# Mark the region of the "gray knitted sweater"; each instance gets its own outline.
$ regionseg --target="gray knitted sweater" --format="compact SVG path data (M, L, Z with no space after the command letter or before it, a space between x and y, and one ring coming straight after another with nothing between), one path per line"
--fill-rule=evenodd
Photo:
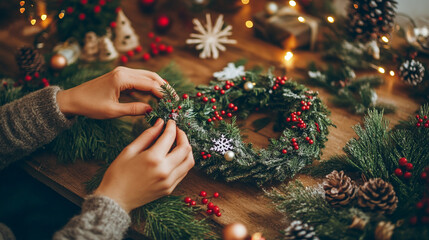
M74 122L65 117L60 111L56 101L56 96L60 88L58 87L48 87L30 94L18 100L0 107L0 171L11 163L29 154L38 148L50 142L62 131L70 127ZM131 221L129 215L115 202L111 199L106 197L92 195L87 197L82 206L82 213L71 219L65 227L54 235L53 239L57 240L74 239L82 239L96 240L107 239L111 240L122 239L123 235L129 226Z

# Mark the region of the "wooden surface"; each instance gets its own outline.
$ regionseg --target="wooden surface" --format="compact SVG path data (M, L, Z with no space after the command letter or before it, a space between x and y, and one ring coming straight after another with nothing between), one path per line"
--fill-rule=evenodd
M196 84L204 84L209 82L213 73L222 69L229 62L244 58L249 59L248 66L259 65L265 67L276 66L280 73L285 72L284 50L254 37L253 30L244 26L245 21L251 19L252 14L263 8L264 1L251 1L251 5L246 5L234 14L226 14L225 18L228 23L233 25L233 33L232 38L238 41L237 45L227 46L227 52L221 53L219 60L200 60L196 51L184 44L186 38L193 31L189 19L174 19L173 28L163 38L164 42L175 47L175 52L170 55L157 57L148 62L132 61L125 66L136 68L142 68L155 71L163 67L173 60L178 64L185 74ZM262 191L257 188L238 183L227 183L217 182L197 172L193 169L174 192L173 195L185 195L196 196L202 189L211 193L218 190L222 197L216 200L216 204L220 206L223 211L220 218L213 217L213 220L222 225L234 222L241 222L248 226L250 232L263 232L267 239L271 239L278 235L278 231L285 227L282 216L273 208L268 199L264 198ZM84 189L84 182L90 179L94 174L98 167L97 163L86 163L79 161L72 165L61 165L56 163L55 157L44 153L34 155L22 165L30 174L49 186L74 203L80 204L86 193ZM323 152L322 160L327 159L331 156L342 153L342 148L349 139L355 135L351 127L361 121L361 116L353 115L342 109L334 107L328 101L331 96L322 89L310 87L320 92L320 96L328 106L332 113L331 118L337 127L330 129L329 139ZM419 108L417 102L408 97L409 92L398 79L386 75L387 79L386 83L377 90L380 101L395 104L399 110L394 114L386 116L393 124L404 119ZM0 72L16 73L17 69L13 56L15 49L27 43L31 43L31 37L24 37L17 32L20 27L29 24L18 21L0 29ZM123 3L124 11L131 21L136 31L141 37L141 44L148 49L149 41L146 37L147 33L152 30L152 16L142 14L138 8L136 0L128 0ZM267 138L276 137L278 133L273 133L270 125L256 133L252 129L250 123L255 119L259 118L264 115L259 113L251 115L244 123L243 129L250 140L258 147L265 147L268 143ZM302 72L298 70L305 68L310 61L320 61L320 56L316 53L303 50L295 50L293 61L287 68L287 76L292 77L299 77ZM314 184L316 180L303 176L296 176L308 185ZM204 14L195 14L200 18Z

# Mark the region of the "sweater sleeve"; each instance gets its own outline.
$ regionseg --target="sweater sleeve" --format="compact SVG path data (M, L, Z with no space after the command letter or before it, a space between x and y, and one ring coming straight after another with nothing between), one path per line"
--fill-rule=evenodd
M48 87L27 95L22 98L7 104L0 107L0 170L4 168L9 164L29 154L38 148L50 142L63 130L70 127L74 121L67 119L60 111L55 97L60 89L59 87Z
M108 197L102 196L90 195L84 202L82 206L82 213L79 215L72 218L65 227L54 235L53 240L118 240L122 239L125 232L128 228L131 222L130 216L114 201Z

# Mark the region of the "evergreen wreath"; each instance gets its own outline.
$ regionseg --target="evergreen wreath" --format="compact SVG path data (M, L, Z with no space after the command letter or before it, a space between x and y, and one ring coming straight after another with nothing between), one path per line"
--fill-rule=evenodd
M148 122L153 124L157 118L174 119L179 127L186 132L192 146L197 167L214 178L229 181L251 182L260 185L268 182L281 181L291 177L314 160L320 157L329 132L328 127L334 124L327 117L328 111L316 92L311 91L301 84L290 80L286 77L276 77L270 73L264 75L254 72L246 72L245 77L238 77L224 81L211 81L209 86L199 86L194 97L184 93L179 100L171 88L165 87L165 96L148 116ZM259 151L252 148L252 144L247 144L242 141L241 132L236 123L236 117L245 118L253 111L266 109L276 112L275 129L282 131L279 139L271 139L268 147ZM231 122L224 121L231 117Z

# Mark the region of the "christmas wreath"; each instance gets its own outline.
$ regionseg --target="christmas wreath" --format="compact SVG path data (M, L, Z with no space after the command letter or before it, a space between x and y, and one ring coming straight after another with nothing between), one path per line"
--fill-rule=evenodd
M157 118L174 119L180 128L184 130L187 134L193 149L197 167L214 178L229 181L253 182L259 185L273 181L282 181L293 176L304 167L320 156L329 131L328 127L333 124L327 117L328 111L316 92L311 91L304 86L285 77L276 77L269 73L265 76L255 72L243 72L239 67L236 74L225 74L220 77L221 81L212 80L208 86L199 86L195 95L183 94L179 100L170 87L165 88L165 96L149 115L148 122L153 124ZM236 123L236 117L245 118L252 112L266 109L276 112L275 129L281 130L281 136L277 139L271 139L268 147L259 151L252 148L252 144L247 144L242 141L241 132ZM230 64L225 71L234 66Z

